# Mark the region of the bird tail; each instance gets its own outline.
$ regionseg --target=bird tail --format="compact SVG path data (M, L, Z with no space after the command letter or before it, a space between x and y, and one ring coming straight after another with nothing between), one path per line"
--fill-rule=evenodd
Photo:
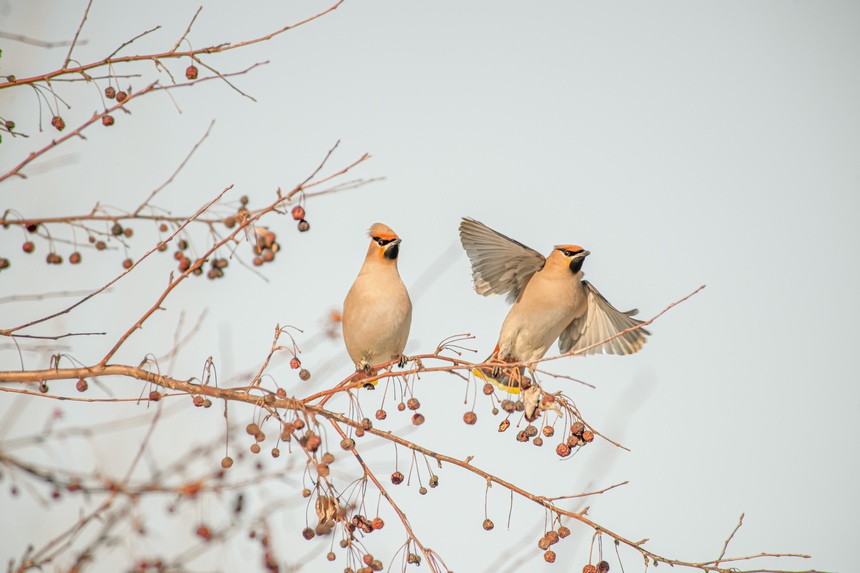
M472 373L477 378L490 383L502 390L511 394L519 394L521 390L525 370L523 366L515 367L506 367L499 363L497 367L489 366L484 366L473 368ZM496 362L498 347L495 352L488 357L484 362ZM494 369L496 373L494 376Z

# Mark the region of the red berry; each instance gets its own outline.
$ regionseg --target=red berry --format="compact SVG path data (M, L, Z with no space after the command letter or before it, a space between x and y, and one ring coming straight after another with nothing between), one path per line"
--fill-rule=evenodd
M115 121L113 117L111 115L107 114L102 117L102 122L104 126L110 126L114 125Z
M301 362L298 358L294 356L290 361L290 367L293 369L297 369L301 367Z
M116 91L114 87L110 86L108 86L107 88L106 86L104 93L105 93L105 97L109 99L114 99L116 96Z
M72 264L78 264L81 262L82 258L81 254L78 252L73 252L69 257L69 262Z
M51 125L57 129L58 131L62 131L65 127L65 123L63 119L59 116L54 116L51 121Z
M463 417L464 421L467 425L473 425L476 423L477 417L476 413L472 411L470 411L465 413Z
M186 67L185 75L188 80L194 80L198 78L199 72L198 68L193 64Z
M127 98L128 100L128 94L124 91L118 91L116 95L116 101L120 103L123 103Z
M31 253L33 252L35 248L35 244L31 241L26 241L23 245L22 247L24 252L27 253Z
M297 204L292 210L292 216L295 220L299 221L304 219L305 215L305 211L303 207Z

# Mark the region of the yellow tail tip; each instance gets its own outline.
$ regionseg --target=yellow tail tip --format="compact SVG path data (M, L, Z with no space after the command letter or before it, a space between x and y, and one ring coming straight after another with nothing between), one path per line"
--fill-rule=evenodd
M509 385L495 378L478 368L474 368L472 372L476 377L492 384L498 388L510 394L519 394L520 390L519 386ZM509 380L511 379L505 375L504 379Z

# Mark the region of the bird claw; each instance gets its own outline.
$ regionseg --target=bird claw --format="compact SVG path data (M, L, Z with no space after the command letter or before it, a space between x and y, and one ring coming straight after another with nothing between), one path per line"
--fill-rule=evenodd
M398 357L398 361L397 363L399 368L404 368L410 359L409 359L406 355L402 354Z

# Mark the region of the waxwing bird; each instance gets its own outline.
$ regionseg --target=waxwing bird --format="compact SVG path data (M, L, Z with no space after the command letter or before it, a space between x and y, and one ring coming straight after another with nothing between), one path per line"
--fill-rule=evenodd
M363 265L344 302L342 317L342 331L347 352L355 364L356 370L371 373L373 366L396 359L402 368L407 360L403 354L410 330L412 314L412 304L405 286L398 272L397 261L401 240L392 229L382 223L375 223L368 232L371 239Z
M487 362L497 362L501 365L485 370L476 370L475 374L513 393L528 387L530 381L523 377L523 366L505 369L499 366L511 362L525 362L534 376L535 362L543 357L557 338L560 354L581 350L583 354L633 354L641 348L649 332L641 328L610 338L643 322L632 318L637 311L620 312L605 299L593 285L583 279L582 264L590 252L577 245L557 245L547 257L471 218L464 218L459 226L461 242L471 262L475 291L484 296L506 294L508 303L514 303L503 323L497 344Z

